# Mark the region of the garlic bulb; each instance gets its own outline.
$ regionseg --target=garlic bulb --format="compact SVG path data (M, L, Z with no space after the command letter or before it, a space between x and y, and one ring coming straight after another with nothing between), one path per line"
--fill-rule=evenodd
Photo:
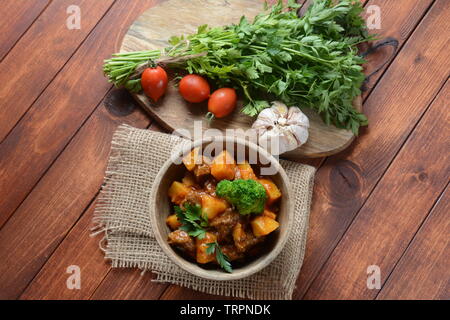
M257 120L253 123L252 128L257 131L258 139L258 144L265 148L273 155L277 155L296 149L307 141L308 137L309 120L305 114L297 107L293 107L289 108L281 102L276 101L272 103L272 107L262 110L258 116Z

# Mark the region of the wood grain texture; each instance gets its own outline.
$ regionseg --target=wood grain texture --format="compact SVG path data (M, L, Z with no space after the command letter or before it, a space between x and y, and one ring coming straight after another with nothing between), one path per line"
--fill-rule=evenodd
M35 0L32 4L28 1L7 0L3 0L0 9L0 28L1 31L0 36L0 62L23 34L47 6L50 0Z
M138 109L127 117L116 117L100 106L91 117L16 211L0 232L0 259L11 262L7 265L0 265L0 298L15 298L19 296L28 284L38 272L89 204L101 186L110 148L110 143L112 136L118 125L125 122L138 127L147 127L148 119ZM90 240L84 237L83 242ZM53 283L57 287L61 283ZM50 268L48 272L56 271ZM84 259L91 259L87 255ZM21 248L19 252L16 248Z
M369 119L369 127L350 149L327 160L316 175L315 191L311 210L310 227L304 264L298 280L295 298L301 298L365 201L397 152L447 78L448 70L442 67L450 57L445 49L448 45L448 38L445 32L449 11L444 1L438 0L419 25L365 103L365 111ZM396 16L407 20L408 11L403 12L401 7L387 9Z
M0 64L0 95L2 103L2 116L0 120L0 141L2 141L64 65L71 56L112 4L114 0L100 0L96 1L82 0L59 0L51 3ZM67 15L66 10L69 5L78 5L82 11L82 25L80 30L68 30L66 23ZM68 88L62 88L61 92L67 93Z
M153 5L155 1L138 2L131 0L121 0L113 6L78 50L52 82L40 96L27 113L0 146L0 191L2 195L0 199L0 227L4 223L26 196L102 99L111 86L105 79L102 72L102 60L118 49L119 43L129 24L146 8Z
M232 23L237 23L243 14L250 20L263 10L263 1L259 0L218 1L200 0L191 1L187 3L182 0L169 0L148 10L134 22L124 38L121 50L123 52L137 51L153 49L162 49L168 46L168 40L171 36L176 35L195 33L198 26L205 24L212 26L228 25ZM190 131L188 138L194 138L195 122L200 123L203 131L210 129L217 129L223 132L227 129L250 129L255 119L238 112L221 119L216 119L210 123L204 118L207 111L207 103L195 104L189 103L180 96L174 83L170 82L165 96L156 103L151 102L145 94L134 94L135 98L145 110L169 132L182 128ZM303 112L308 116L310 124L308 141L304 145L297 149L284 154L283 157L290 159L324 157L344 150L354 139L354 135L349 131L326 125L317 113L307 108L302 108ZM361 97L357 97L354 102L355 109L362 110L362 102ZM242 101L239 101L237 109L242 108Z
M435 206L396 267L391 274L376 299L431 299L450 300L450 269L448 265L450 258L450 247L448 233L450 229L450 220L448 216L450 209L450 189L447 185L447 187Z
M444 120L448 114L448 101L450 101L450 80L438 96L407 141L374 190L320 272L305 295L305 299L374 299L378 292L367 288L367 266L378 265L381 271L381 284L385 282L387 276L392 270L430 210L450 179L450 154L441 151L449 149L448 132L448 122ZM450 298L449 292L446 299Z
M370 30L370 33L378 35L380 39L384 39L388 37L392 37L398 40L399 44L399 52L403 45L410 36L413 31L434 0L422 0L418 1L402 0L369 0L365 6L366 10L364 16L365 18L374 13L368 9L379 7L381 15L381 30L376 29ZM393 47L383 47L367 57L368 63L364 64L365 74L370 74L385 62L391 55L393 51ZM387 64L377 73L372 76L366 85L368 89L363 92L363 100L369 95L378 81L390 64Z
M206 24L212 27L227 25L231 23L237 23L243 14L249 19L253 19L263 8L264 1L258 0L237 0L233 1L217 0L192 0L188 2L181 0L167 0L145 11L130 27L127 33L124 37L120 51L125 52L160 49L165 48L168 44L170 36L196 33L198 26Z
M60 300L89 299L103 278L110 271L110 265L106 263L104 257L99 248L99 242L101 238L94 238L90 237L91 224L94 208L94 204L92 204L64 239L20 297L20 299L33 300L33 299L48 300ZM80 289L68 289L66 282L70 274L67 273L67 268L73 265L80 267L81 283ZM70 207L72 212L77 213L82 209L82 204L77 211L75 206Z
M67 223L71 231L64 239L21 296L21 299L89 299L99 285L110 270L110 266L104 259L104 255L99 248L101 237L89 238L94 203L93 198L98 191L103 180L104 170L108 156L112 134L120 123L127 123L134 126L144 128L148 126L149 120L136 104L129 94L122 90L114 90L112 94L115 108L113 112L101 105L83 127L64 151L46 175L60 176L68 186L62 189L62 193L49 190L49 194L43 197L48 203L43 211L58 212L60 202L56 199L65 198L72 199L71 206L66 208L71 224ZM80 266L82 273L82 290L68 290L65 283L67 276L64 269L73 264ZM33 190L26 200L43 196ZM97 153L95 161L85 156L87 150L88 155L92 153ZM82 213L89 202L93 203L87 211ZM46 245L43 240L39 246ZM64 233L64 227L58 231ZM75 220L82 215L81 219ZM57 169L53 169L56 165Z
M97 289L91 299L101 300L105 299L109 300L122 299L126 298L129 299L142 299L147 300L154 299L158 299L160 295L164 292L168 285L166 284L151 283L149 278L152 278L151 274L147 272L143 277L137 275L138 273L129 269L125 270L116 269L108 273ZM153 122L148 129L155 131L163 131L157 124ZM126 291L115 288L115 284L121 283L121 288L126 288Z
M145 272L142 276L142 271L137 269L112 269L108 275L105 278L100 287L96 290L91 299L96 300L119 300L126 299L135 300L139 299L146 300L157 300L166 288L167 284L152 282L153 276L150 272Z
M182 287L174 285L170 285L159 298L161 300L210 300L214 299L235 300L241 300L238 298L228 297L224 296L220 296L208 294L201 292L196 291Z

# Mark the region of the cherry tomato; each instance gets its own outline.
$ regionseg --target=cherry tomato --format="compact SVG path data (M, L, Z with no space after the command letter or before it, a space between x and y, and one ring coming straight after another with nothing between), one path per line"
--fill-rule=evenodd
M163 96L167 88L168 82L168 78L167 74L165 70L159 66L155 68L146 68L142 74L141 80L141 84L144 91L146 95L151 97L156 103L160 97Z
M210 95L210 87L207 81L203 77L194 74L190 74L182 78L179 84L179 91L183 98L189 102L194 103L198 103L203 101L207 99Z
M235 109L237 101L237 96L235 90L232 88L221 88L212 93L208 102L208 111L213 114L217 118L222 118L228 115Z

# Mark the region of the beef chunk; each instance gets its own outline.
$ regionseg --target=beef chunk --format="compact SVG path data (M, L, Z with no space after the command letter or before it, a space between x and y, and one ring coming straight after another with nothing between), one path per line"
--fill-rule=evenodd
M241 252L239 252L235 246L236 245L222 245L221 248L222 252L232 261L243 258L244 256L245 255Z
M215 218L211 220L209 225L217 230L218 238L218 242L233 242L231 234L234 227L238 222L240 218L239 214L231 209L227 209L224 213Z
M206 157L203 156L202 159L202 163L195 166L194 170L194 174L197 178L208 175L211 173L210 164L210 160Z
M239 252L245 252L254 246L262 241L263 241L264 237L256 237L246 225L241 223L237 223L234 227L233 229L233 233L232 233L235 246Z
M195 258L196 251L196 247L194 241L191 236L188 235L188 233L182 230L177 230L170 233L169 232L168 239L168 243L180 249L190 256Z
M206 191L210 194L215 195L216 185L217 184L215 180L211 178L207 179L206 180L204 183Z
M201 205L201 197L202 193L200 191L194 190L192 190L188 192L185 199L182 204L185 202L193 204L197 204Z

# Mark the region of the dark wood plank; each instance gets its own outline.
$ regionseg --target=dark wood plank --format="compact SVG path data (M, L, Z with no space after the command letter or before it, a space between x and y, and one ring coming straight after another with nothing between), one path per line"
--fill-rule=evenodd
M71 170L65 170L64 174L66 179L77 184L84 184L84 188L91 190L84 198L80 205L72 206L70 210L77 214L82 213L82 217L77 221L70 232L64 239L20 297L22 299L89 299L99 285L110 270L110 265L105 263L104 256L98 247L101 237L89 238L92 217L95 201L91 198L98 190L103 178L103 167L92 169L89 162L82 162L79 167L84 168L93 179L86 182L79 172L80 168L75 167ZM135 109L135 114L124 118L116 118L121 122L126 122L135 126L146 127L149 121L128 93L123 90L115 90L104 100L111 101L114 109L109 111L119 115L125 115ZM96 130L109 127L110 118L106 117L106 123L98 122L95 126L91 125L92 117L81 130L87 130L82 139L77 143L77 147L71 148L71 144L63 153L61 157L65 156L67 152L81 152L90 143L86 141L90 136L97 137ZM77 264L81 268L83 285L80 290L68 290L65 282L68 276L65 272L67 266ZM87 211L83 213L84 203L91 201L91 205ZM104 114L103 105L94 114L94 118L99 114ZM104 158L100 161L105 165L107 160L107 155L103 154ZM97 144L102 145L109 142L101 140ZM103 150L108 151L109 146ZM35 194L31 192L30 197Z
M89 145L88 139L99 145L87 149L96 149L106 144L106 147L102 147L103 152L98 160L103 166L92 169L89 158L78 164L79 159L67 160L77 165L58 173L64 175L65 181L70 181L69 188L74 184L90 191L82 196L81 202L70 207L70 214L74 216L84 214L78 221L71 219L72 223L75 223L71 231L64 239L42 268L23 293L20 299L89 299L110 271L110 264L104 260L104 255L99 248L99 243L101 236L93 238L89 237L92 216L95 200L93 200L90 208L83 214L85 204L89 202L98 191L103 180L104 169L108 156L110 138L96 141L98 136L97 130L103 130L109 127L109 116L105 117L106 111L100 106L75 138L80 140L71 143L55 163L50 171L64 158L68 159L77 153L83 153L85 148ZM115 130L118 123L125 122L138 127L146 127L150 122L128 94L128 98L124 98L120 101L115 100L114 105L122 110L129 110L128 104L133 104L137 109L132 115L125 118L118 118L111 129ZM71 264L79 265L82 272L82 278L83 284L80 290L68 290L65 281L68 275L63 271ZM64 189L64 197L74 197L78 193L76 189L72 192ZM80 173L84 171L91 177L90 181L86 181ZM53 211L58 209L51 205L45 210ZM101 122L94 119L103 114ZM34 197L34 189L29 197ZM111 130L108 135L113 135Z
M50 0L20 1L14 0L3 0L0 9L0 28L0 62L19 39L46 7L50 1Z
M67 300L74 299L88 299L92 294L106 273L109 272L110 266L105 262L104 257L99 248L99 238L90 237L91 222L95 205L91 205L51 256L31 283L20 297L22 299L56 300L61 299ZM81 283L80 289L68 289L66 282L70 275L67 272L67 268L73 265L80 267ZM72 208L73 212L76 212L73 207Z
M317 173L310 222L310 227L304 264L297 283L295 298L301 298L338 242L411 131L448 76L448 70L442 67L450 57L449 52L445 49L448 45L448 38L446 34L446 22L449 18L449 7L445 5L445 1L438 0L417 28L395 60L366 101L364 109L369 119L370 125L349 150L327 160ZM382 12L393 12L396 18L408 19L401 7L387 8Z
M381 30L374 29L370 31L373 34L377 34L381 40L389 37L393 37L399 41L399 52L403 45L410 36L413 31L434 0L417 1L403 0L371 0L366 4L366 9L370 6L377 6L381 8ZM393 51L393 47L383 47L367 57L368 62L365 66L365 74L370 74L385 62L391 55ZM390 64L386 64L379 72L372 76L370 80L367 84L367 89L363 94L363 99L366 99L382 75ZM364 15L367 19L367 10Z
M0 146L0 191L2 195L0 199L0 226L3 225L55 159L111 87L104 77L102 71L102 60L116 51L122 37L130 24L141 11L156 2L151 0L141 1L123 0L115 3L84 43L33 105L29 111Z
M75 225L69 235L63 240L58 248L24 292L20 299L89 299L92 295L92 299L157 299L166 288L167 284L151 283L152 275L148 273L141 277L140 271L115 269L111 270L109 263L104 260L104 256L98 247L98 242L101 237L89 238L88 224L92 217L93 208L90 208ZM82 278L83 284L80 290L68 290L65 282L68 276L64 271L68 265L74 264L75 260L82 270ZM152 125L152 130L161 131L157 126ZM78 252L79 248L83 248L83 252ZM79 174L75 170L72 175Z
M93 294L92 293L91 299L97 300L134 299L158 299L167 287L167 284L155 283L151 282L153 276L150 272L146 272L144 276L140 276L141 272L139 271L128 269L112 269L109 273L104 275L104 279ZM152 123L149 129L155 131L164 131L156 123Z
M135 269L112 269L109 274L105 277L104 281L91 298L94 300L120 300L124 299L131 300L143 299L148 300L157 300L166 288L167 284L158 283L152 282L153 276L150 272L146 272L142 275L141 270Z
M210 300L215 299L234 300L238 300L240 299L230 297L214 295L208 294L201 292L196 291L182 287L174 285L170 285L160 298L160 300Z
M45 88L67 61L113 3L113 0L100 0L96 1L84 0L62 0L52 2L0 64L0 95L2 99L2 116L0 120L0 141L2 141ZM82 13L82 25L80 30L68 30L66 23L68 16L66 10L69 5L78 5ZM67 94L69 87L61 89L60 93Z
M79 218L96 194L101 186L110 148L110 143L113 133L120 123L128 123L138 127L147 127L150 121L138 108L132 113L127 116L114 116L102 106L97 109L63 152L6 224L0 232L0 259L11 263L0 265L0 298L15 298L19 296L45 263ZM56 263L75 264L91 264L97 261L83 254L79 261L72 261L73 256L68 256L63 247L60 253L66 260L52 260L46 274L51 279L61 275L53 274L52 266ZM92 239L79 237L84 230L79 227L73 230L79 234L77 246L92 248L89 243ZM65 285L57 282L47 285L55 287L55 291L61 292L59 285ZM99 250L98 255L103 256Z
M448 233L450 229L450 220L448 216L450 209L450 189L448 186L420 229L406 252L390 276L377 297L377 299L435 299L450 300L450 269L448 265L450 258L450 249Z
M448 149L448 123L446 119L450 97L450 81L448 81L426 113L368 199L336 248L315 279L305 296L306 299L374 299L379 290L367 288L367 268L373 264L381 269L381 283L384 283L417 231L435 202L446 186L450 178L450 154L441 151ZM439 30L439 21L450 16L432 16L430 25ZM438 275L443 276L442 272Z

